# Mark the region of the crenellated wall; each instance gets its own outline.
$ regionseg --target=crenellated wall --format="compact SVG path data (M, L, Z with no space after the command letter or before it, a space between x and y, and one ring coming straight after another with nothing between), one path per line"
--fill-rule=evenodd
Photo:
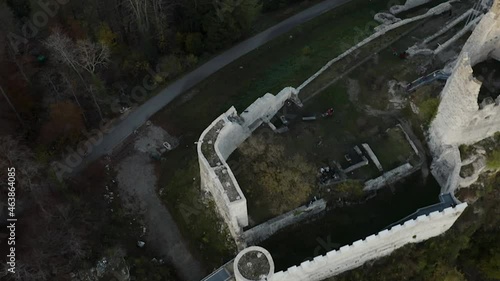
M396 225L388 230L384 230L374 235L369 236L362 240L358 240L351 245L343 246L339 250L329 252L325 255L315 257L312 261L306 261L297 266L290 267L285 271L281 271L274 274L269 281L319 281L360 266L366 262L389 254L395 250L409 243L417 243L439 235L443 233L449 229L467 207L467 203L463 203L452 208L447 208L440 212L433 212L425 216L420 216L416 219L407 221L400 225Z

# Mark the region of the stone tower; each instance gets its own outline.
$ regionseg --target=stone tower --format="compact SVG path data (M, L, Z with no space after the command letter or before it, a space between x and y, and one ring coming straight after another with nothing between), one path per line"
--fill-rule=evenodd
M255 246L247 248L240 252L235 259L234 264L234 274L237 281L264 281L271 280L271 278L274 273L274 263L272 258L269 252L265 249L261 247Z

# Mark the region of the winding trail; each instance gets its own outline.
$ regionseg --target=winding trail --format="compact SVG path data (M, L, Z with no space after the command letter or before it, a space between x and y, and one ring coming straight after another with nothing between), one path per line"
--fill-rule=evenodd
M198 281L204 276L205 271L201 263L192 255L177 226L175 221L167 209L162 203L156 193L156 183L157 179L154 172L154 166L148 154L137 152L132 155L124 159L117 168L117 177L120 191L124 196L121 198L126 208L132 211L139 208L139 213L143 216L144 222L147 228L147 233L145 238L146 246L166 258L176 269L179 276L185 281Z

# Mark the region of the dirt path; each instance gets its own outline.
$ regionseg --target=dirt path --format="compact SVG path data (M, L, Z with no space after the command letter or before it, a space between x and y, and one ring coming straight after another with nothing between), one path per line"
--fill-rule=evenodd
M120 190L123 194L124 204L127 209L139 211L142 215L147 228L146 239L145 238L146 246L155 251L160 255L164 256L174 265L182 279L186 281L199 281L205 274L201 264L193 257L184 241L176 224L169 212L159 199L156 193L156 184L157 180L154 171L154 166L150 158L146 153L136 152L122 161L117 168L117 178Z

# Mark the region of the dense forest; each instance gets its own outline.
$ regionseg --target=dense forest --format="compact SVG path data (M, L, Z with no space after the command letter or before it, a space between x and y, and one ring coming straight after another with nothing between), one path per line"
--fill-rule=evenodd
M115 116L124 108L130 107L142 102L160 85L167 83L209 56L239 40L251 33L252 22L261 13L262 6L273 9L255 0L231 1L206 1L132 0L86 1L46 0L40 1L18 0L7 0L0 4L0 19L2 26L0 37L1 87L2 99L9 99L2 110L5 126L10 132L18 130L20 124L27 139L38 143L38 149L50 153L58 147L75 142L85 129L96 127L103 119ZM144 84L147 92L137 90L134 86Z

